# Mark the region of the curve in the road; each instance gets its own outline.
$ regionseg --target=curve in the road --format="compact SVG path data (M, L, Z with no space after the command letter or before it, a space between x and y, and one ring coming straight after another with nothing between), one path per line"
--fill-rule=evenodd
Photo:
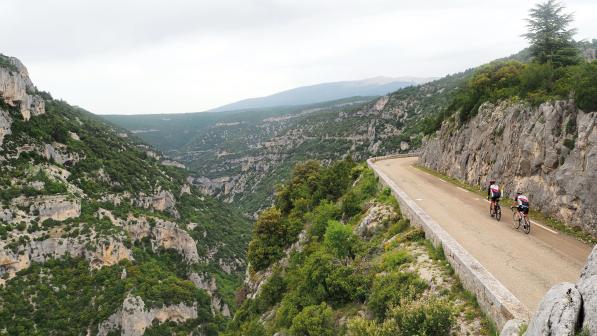
M374 164L406 193L468 252L475 258L531 311L535 310L543 296L551 286L564 281L575 282L592 248L573 238L535 222L532 226L531 234L527 235L513 228L511 215L506 202L503 206L503 219L499 222L488 216L488 204L485 199L414 167L417 157L381 160Z

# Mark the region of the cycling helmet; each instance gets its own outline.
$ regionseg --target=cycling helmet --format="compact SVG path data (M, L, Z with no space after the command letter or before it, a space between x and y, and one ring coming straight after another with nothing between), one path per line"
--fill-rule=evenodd
M489 183L492 184L496 182L496 180L494 179L490 179Z
M517 191L516 194L519 195L523 194L522 191Z

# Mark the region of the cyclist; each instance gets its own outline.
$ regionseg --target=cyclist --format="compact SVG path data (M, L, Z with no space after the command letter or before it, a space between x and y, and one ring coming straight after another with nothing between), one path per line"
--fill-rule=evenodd
M501 196L501 190L499 186L496 182L497 181L493 179L489 181L489 185L487 191L487 199L489 200L491 199L490 209L494 209L496 204L498 203ZM491 212L491 216L493 217L494 216L493 212Z
M529 211L529 204L528 197L523 194L522 192L518 191L517 190L515 198L514 199L514 204L511 208L517 208L519 212L520 211L527 215L528 215Z

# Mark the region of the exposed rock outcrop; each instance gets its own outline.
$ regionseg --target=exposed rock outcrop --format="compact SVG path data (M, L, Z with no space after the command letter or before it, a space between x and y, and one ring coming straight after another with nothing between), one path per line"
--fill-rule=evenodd
M2 146L4 137L7 135L11 134L11 128L12 120L10 117L9 113L0 109L0 146Z
M597 246L595 246L576 284L564 282L553 286L544 297L529 324L525 336L541 336L550 335L557 336L574 335L581 330L586 330L591 335L597 335ZM502 330L501 336L518 335L511 333L513 322L509 321Z
M231 313L229 308L227 304L223 302L219 295L217 293L217 284L215 278L211 277L208 279L204 276L197 273L191 273L189 276L189 280L197 287L202 289L206 291L211 298L211 305L212 311L219 312L225 317L230 317Z
M184 256L185 260L190 263L194 263L199 261L199 256L197 250L196 243L190 235L185 231L179 228L175 223L159 219L153 219L156 225L151 225L145 217L135 218L137 217L129 217L128 222L125 228L133 240L140 240L145 237L151 237L152 244L156 247L161 247L167 249L174 249Z
M21 204L30 204L29 209L30 213L39 215L39 221L42 222L47 219L52 219L58 221L62 221L71 218L79 217L81 210L80 202L74 199L70 200L67 196L59 195L52 196L43 196L33 199L23 199Z
M577 283L577 287L582 297L583 305L583 323L582 327L588 329L591 335L593 334L597 334L597 247L596 245L588 259L587 263L581 272L580 278Z
M574 226L579 226L597 236L597 186L594 182L597 178L597 112L587 113L577 109L573 101L560 101L544 103L535 108L522 103L505 101L497 105L486 103L479 108L479 113L461 128L453 123L444 123L436 137L425 144L420 160L422 165L474 184L485 185L490 178L497 178L505 190L505 197L510 196L517 190L523 190L530 198L531 206Z
M15 276L16 272L29 267L32 262L45 262L51 259L57 259L65 256L78 257L82 257L89 261L92 267L110 266L115 264L124 259L133 260L132 253L122 242L111 238L98 241L96 249L90 249L87 245L89 241L76 238L50 238L39 241L31 241L28 243L20 246L15 250L8 248L5 242L0 241L0 265L3 269L3 273L8 274L7 278L9 279ZM0 279L0 285L6 280Z
M570 336L574 336L577 321L579 317L581 306L581 296L575 285L571 283L561 283L551 288L544 297L539 305L538 309L533 318L529 324L526 335L530 336L535 335L547 335Z
M176 199L170 191L164 190L157 190L154 195L150 196L140 195L139 199L136 201L137 205L146 208L151 208L158 211L163 211L167 212L171 214L176 218L180 217L177 209L176 208Z
M389 206L385 204L373 204L367 211L364 217L359 224L355 229L355 233L362 237L370 237L380 230L384 228L390 221L398 218L397 213Z
M147 309L144 302L141 297L128 295L125 299L120 310L101 323L99 327L98 336L106 336L112 331L120 329L122 336L142 336L147 328L152 325L153 321L156 320L160 323L168 321L173 321L178 323L198 318L197 306L189 306L182 303L175 305L171 305L158 308Z
M512 320L507 321L502 330L500 333L500 336L520 336L521 327L525 322L521 320L516 319L512 319Z
M31 116L41 115L45 113L45 103L42 97L35 94L37 90L29 78L27 70L23 64L17 58L9 57L10 67L0 67L0 97L8 104L12 106L18 106L24 120L29 120Z

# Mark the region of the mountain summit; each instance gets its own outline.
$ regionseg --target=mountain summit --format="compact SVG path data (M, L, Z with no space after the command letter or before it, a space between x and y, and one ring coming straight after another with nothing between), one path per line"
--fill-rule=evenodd
M332 82L299 87L292 89L283 91L264 97L251 98L224 105L211 110L213 112L283 106L302 105L322 102L357 96L377 96L384 95L404 87L417 85L433 80L430 78L406 77L389 77L379 76L361 80Z

